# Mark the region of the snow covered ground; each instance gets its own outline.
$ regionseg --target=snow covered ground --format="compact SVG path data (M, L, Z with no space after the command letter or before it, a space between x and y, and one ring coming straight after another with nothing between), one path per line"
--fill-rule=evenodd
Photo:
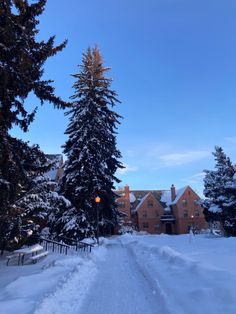
M158 236L135 236L127 235L102 240L102 245L90 254L66 257L52 254L35 265L15 266L6 267L4 261L0 259L0 314L28 313L41 314L70 314L74 313L89 314L147 314L151 313L164 314L236 314L236 275L235 271L236 259L236 238L215 238L204 235L198 235L190 238L189 235L173 236L162 235Z

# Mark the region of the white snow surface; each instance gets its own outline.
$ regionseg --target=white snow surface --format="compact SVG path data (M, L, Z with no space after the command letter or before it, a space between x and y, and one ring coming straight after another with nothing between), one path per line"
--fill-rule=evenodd
M136 200L136 199L135 195L131 192L129 195L130 203L134 203Z
M15 266L5 266L5 261L0 258L0 314L30 313L39 314L124 314L191 314L236 314L236 276L235 272L236 256L235 246L236 238L215 237L207 235L199 235L195 236L191 235L174 236L162 235L128 235L113 237L109 239L101 239L101 246L94 248L93 253L81 254L77 256L63 256L51 254L45 259L35 265Z
M177 203L184 193L185 191L188 187L189 186L186 186L176 191L176 197L174 201L169 204L169 205L173 205L177 204Z
M165 211L170 212L171 210L170 206L168 205L170 205L172 201L171 200L171 191L167 190L165 191L163 191L161 197L161 202L165 203L166 204Z
M212 204L211 204L210 208L208 210L213 213L218 213L222 212L222 210L218 205Z
M141 200L140 201L135 210L137 212L147 198L151 193L150 192L146 194L145 194Z

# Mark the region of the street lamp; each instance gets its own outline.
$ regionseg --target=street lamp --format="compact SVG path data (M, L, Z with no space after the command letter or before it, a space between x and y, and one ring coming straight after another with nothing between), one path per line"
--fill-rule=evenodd
M192 230L193 234L195 234L194 225L194 215L191 215L192 223Z
M99 246L99 205L101 201L101 199L98 195L95 199L95 201L97 205L96 212L97 210L97 235L96 233L97 237L97 243Z

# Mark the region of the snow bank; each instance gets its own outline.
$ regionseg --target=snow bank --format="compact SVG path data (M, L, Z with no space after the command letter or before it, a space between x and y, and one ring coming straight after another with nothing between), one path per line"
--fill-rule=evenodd
M45 259L34 265L16 266L12 266L6 267L5 260L0 263L1 280L5 280L5 284L0 286L0 309L1 314L30 313L51 313L73 313L75 308L78 309L86 294L89 289L97 270L96 265L97 261L104 259L107 251L105 247L96 247L92 253L85 253L75 256L66 256L51 254Z
M92 279L96 276L96 268L95 264L91 261L87 263L76 267L73 272L69 274L64 283L58 286L56 290L52 294L45 298L43 300L36 311L33 313L38 314L58 314L73 313L78 313L79 306L81 305L88 292L89 291Z
M236 280L235 271L236 254L232 252L232 247L235 247L236 239L230 239L222 238L222 242L215 238L210 239L203 236L197 236L190 243L189 235L179 236L165 236L127 237L122 237L122 243L130 249L136 260L141 270L150 281L155 284L157 289L161 290L167 306L171 313L178 314L212 314L220 314L224 313L231 314L236 314L236 289L235 284ZM225 262L232 259L235 262Z

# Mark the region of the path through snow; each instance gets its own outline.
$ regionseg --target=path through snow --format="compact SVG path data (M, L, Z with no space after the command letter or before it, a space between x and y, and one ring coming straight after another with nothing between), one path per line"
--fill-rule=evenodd
M86 314L119 314L123 313L128 314L159 314L168 313L161 296L156 288L153 288L151 282L140 269L129 249L124 246L118 239L113 239L107 246L107 257L97 262L96 273L92 264L90 264L86 271L84 270L80 272L80 270L71 276L66 283L53 294L45 299L38 310L34 314ZM93 275L88 275L89 279L83 290L83 282L86 282L86 272L93 272Z
M119 314L123 313L130 314L157 314L167 313L167 312L163 304L158 291L152 287L151 283L145 275L140 270L133 256L127 248L117 241L109 246L107 259L98 265L98 274L91 290L84 303L80 313L93 314Z

